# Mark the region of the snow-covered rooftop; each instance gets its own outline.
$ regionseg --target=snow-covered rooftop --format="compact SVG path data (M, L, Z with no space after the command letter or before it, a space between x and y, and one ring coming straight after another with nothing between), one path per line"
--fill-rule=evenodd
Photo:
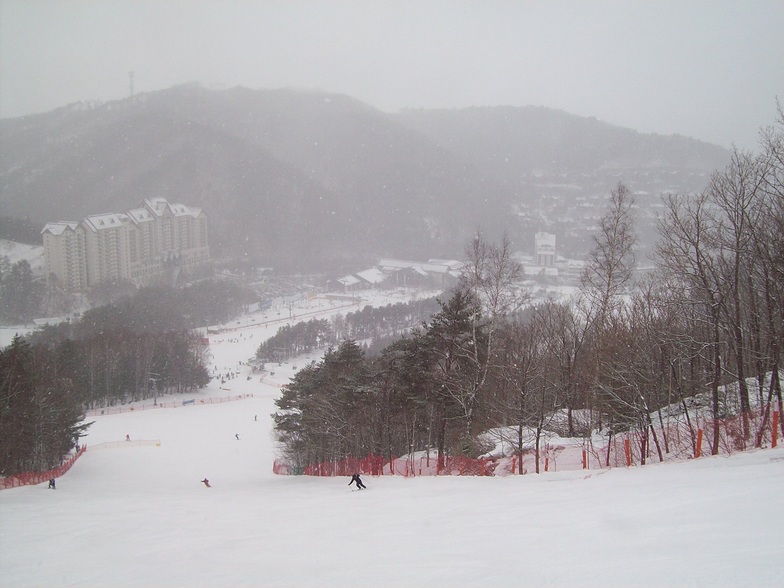
M107 213L103 214L92 215L85 218L83 222L87 227L93 231L97 231L106 230L119 227L128 221L128 215L121 213Z
M377 268L371 268L359 272L358 271L356 275L363 280L371 284L375 285L383 282L385 278L385 274Z
M137 223L153 221L154 217L152 213L148 209L144 208L138 208L129 211L128 215L133 221Z
M56 222L50 222L46 224L42 230L42 234L47 232L56 235L60 235L67 229L71 230L75 230L78 226L78 222L66 221L60 221Z
M351 286L359 283L362 281L354 275L348 275L335 280L345 286Z
M445 274L458 267L463 265L459 262L455 261L439 260L444 262L435 263L393 259L380 259L378 265L381 269L390 271L404 269L413 269L427 273Z

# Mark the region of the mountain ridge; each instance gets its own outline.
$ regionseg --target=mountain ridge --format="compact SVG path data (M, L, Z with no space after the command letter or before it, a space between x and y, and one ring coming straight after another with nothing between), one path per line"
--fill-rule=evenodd
M613 184L622 179L643 196L660 188L693 191L729 156L722 148L682 137L647 135L591 119L539 107L487 107L447 111L411 110L395 114L384 113L349 96L314 91L229 89L212 91L190 83L110 103L64 107L48 113L0 121L0 204L7 215L29 218L41 224L54 220L75 220L94 213L131 208L147 197L158 196L204 208L210 219L210 240L216 255L249 258L280 265L340 268L350 260L387 256L418 258L459 256L472 233L479 229L495 238L505 231L519 247L526 248L535 230L562 230L547 218L567 218L572 213L537 210L554 185L573 183L584 196L608 195ZM575 189L559 192L557 198L573 205ZM571 245L566 235L563 246L579 247L582 234ZM666 179L653 181L644 174L667 175Z

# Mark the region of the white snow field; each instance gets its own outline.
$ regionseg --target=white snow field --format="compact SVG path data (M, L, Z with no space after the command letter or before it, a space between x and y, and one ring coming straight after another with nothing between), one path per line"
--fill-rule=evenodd
M294 364L282 365L261 384L258 374L248 380L244 364L264 337L274 334L278 325L259 324L210 338L212 359L218 370L238 369L241 376L178 399L196 399L194 404L95 417L85 441L90 448L58 482L56 491L44 484L0 491L0 587L74 586L83 587L293 587L654 586L782 586L784 546L784 448L758 450L734 455L639 467L498 477L365 477L366 491L350 490L347 478L276 476L271 472L275 453L270 415L280 387L294 371ZM253 398L218 404L200 404L200 400L252 393ZM206 476L212 488L199 483ZM113 441L114 447L95 447Z

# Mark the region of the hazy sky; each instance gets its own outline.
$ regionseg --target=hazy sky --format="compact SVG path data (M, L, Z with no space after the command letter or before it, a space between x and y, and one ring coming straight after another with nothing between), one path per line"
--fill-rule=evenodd
M261 0L0 0L0 117L13 117L48 110L81 100L115 100L129 96L129 71L133 71L135 93L163 89L183 82L200 81L205 87L306 88L348 94L387 112L407 107L438 108L495 105L542 105L648 132L677 133L724 145L756 149L758 129L775 121L777 95L784 104L784 3L780 0L538 1L485 1Z

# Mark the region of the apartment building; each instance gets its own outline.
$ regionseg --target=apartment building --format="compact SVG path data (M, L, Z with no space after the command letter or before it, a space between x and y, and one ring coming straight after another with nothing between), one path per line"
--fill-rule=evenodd
M540 267L554 267L556 255L556 235L544 232L536 232L535 238L536 265Z
M64 221L49 223L42 229L47 280L56 280L65 290L82 292L103 282L130 281L138 287L158 283L175 283L181 272L190 273L209 263L206 215L202 209L179 204L171 204L164 198L146 199L136 208L125 213L108 213L88 216L79 223Z
M47 223L42 232L43 237L47 282L51 276L56 276L62 287L68 291L77 292L84 291L87 287L87 271L85 253L84 230L79 223L63 221L59 222Z

